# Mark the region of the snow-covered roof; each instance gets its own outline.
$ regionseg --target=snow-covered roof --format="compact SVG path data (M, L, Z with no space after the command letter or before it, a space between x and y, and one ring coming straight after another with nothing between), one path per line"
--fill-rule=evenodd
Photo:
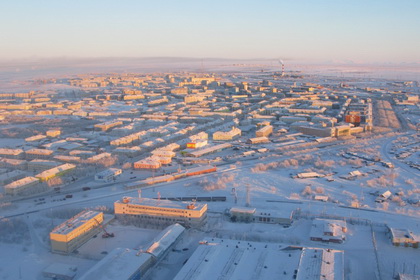
M230 210L231 215L232 213L236 213L249 214L251 215L255 213L256 212L256 208L239 207L232 207Z
M137 250L128 249L120 248L116 248L110 252L107 256L100 261L79 278L80 280L95 279L107 280L124 279L128 279L142 266L147 263L151 261L152 255L144 253L138 254Z
M155 237L146 251L148 253L149 253L157 258L160 258L167 250L179 237L184 231L185 229L184 227L177 223L167 227L159 235Z
M95 218L99 215L103 215L103 213L97 211L85 210L65 222L54 228L51 232L53 234L60 234L65 235L69 233L83 225L88 221Z
M315 279L326 280L337 280L344 279L344 252L338 250L324 249L304 248L302 252L300 263L296 279L299 280L311 280Z
M77 267L71 265L60 263L53 263L43 270L43 272L44 276L48 277L50 275L56 275L58 280L62 278L60 277L67 277L64 279L73 279L76 275Z
M257 280L260 279L292 279L295 270L299 265L301 250L281 250L279 244L242 241L235 240L217 239L208 238L206 242L202 242L193 254L175 277L174 280L191 279L197 280L220 279L228 279L232 280L247 279Z
M176 201L162 199L140 198L126 197L124 198L129 200L128 204L143 205L160 208L184 209L187 209L187 207L190 203L186 202ZM206 204L196 203L193 205L195 206L194 211L200 211L204 206L205 208ZM124 199L120 200L115 203L124 203Z

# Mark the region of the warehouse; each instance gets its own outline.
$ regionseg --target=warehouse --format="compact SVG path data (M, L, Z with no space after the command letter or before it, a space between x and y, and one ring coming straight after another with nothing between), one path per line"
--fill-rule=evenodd
M186 228L177 223L176 223L169 226L160 233L160 234L155 237L146 251L146 252L150 254L157 260L162 259L166 255L169 250L182 236Z
M167 226L175 223L179 223L188 227L199 227L205 223L207 218L207 204L182 202L156 199L124 197L123 199L114 203L115 214L118 219L132 223L145 224L153 224L157 226Z
M102 212L93 211L89 211L85 210L53 229L50 234L51 247L53 252L58 253L67 254L71 253L82 245L90 239L94 235L101 231L101 224L103 223L104 217Z
M284 247L275 243L265 243L213 238L208 238L203 240L193 254L175 277L174 280L227 279L233 280L284 279L309 279L340 280L344 280L344 255L343 251L327 249L313 248Z
M97 279L106 280L113 280L118 279L122 280L137 279L141 279L149 268L154 264L153 256L147 253L140 253L136 250L125 248L116 248L78 279L83 280Z

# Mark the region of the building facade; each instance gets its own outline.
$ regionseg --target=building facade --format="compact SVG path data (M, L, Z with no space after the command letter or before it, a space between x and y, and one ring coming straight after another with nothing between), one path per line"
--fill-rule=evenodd
M160 225L165 226L177 223L181 224L187 227L198 227L204 224L207 218L207 204L191 203L156 199L144 198L138 198L124 197L123 199L114 203L115 216L119 219L126 220L130 222L135 222L139 223Z
M92 237L96 234L102 230L101 225L104 220L104 216L102 212L93 211L89 211L85 210L63 223L58 226L51 231L50 236L51 246L52 252L66 254L72 253L74 251L86 242Z

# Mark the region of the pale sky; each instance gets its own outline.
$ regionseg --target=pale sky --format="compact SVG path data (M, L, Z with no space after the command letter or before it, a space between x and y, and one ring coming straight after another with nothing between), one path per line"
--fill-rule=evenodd
M327 61L386 62L420 62L420 0L262 0L179 0L175 1L151 0L5 0L0 2L0 60L57 57L177 57L250 59L255 58L280 58L288 60Z

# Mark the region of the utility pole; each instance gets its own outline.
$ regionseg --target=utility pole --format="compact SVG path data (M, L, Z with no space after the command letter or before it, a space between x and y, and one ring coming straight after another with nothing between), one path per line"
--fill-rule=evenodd
M246 207L250 207L251 206L250 199L250 184L246 184Z

